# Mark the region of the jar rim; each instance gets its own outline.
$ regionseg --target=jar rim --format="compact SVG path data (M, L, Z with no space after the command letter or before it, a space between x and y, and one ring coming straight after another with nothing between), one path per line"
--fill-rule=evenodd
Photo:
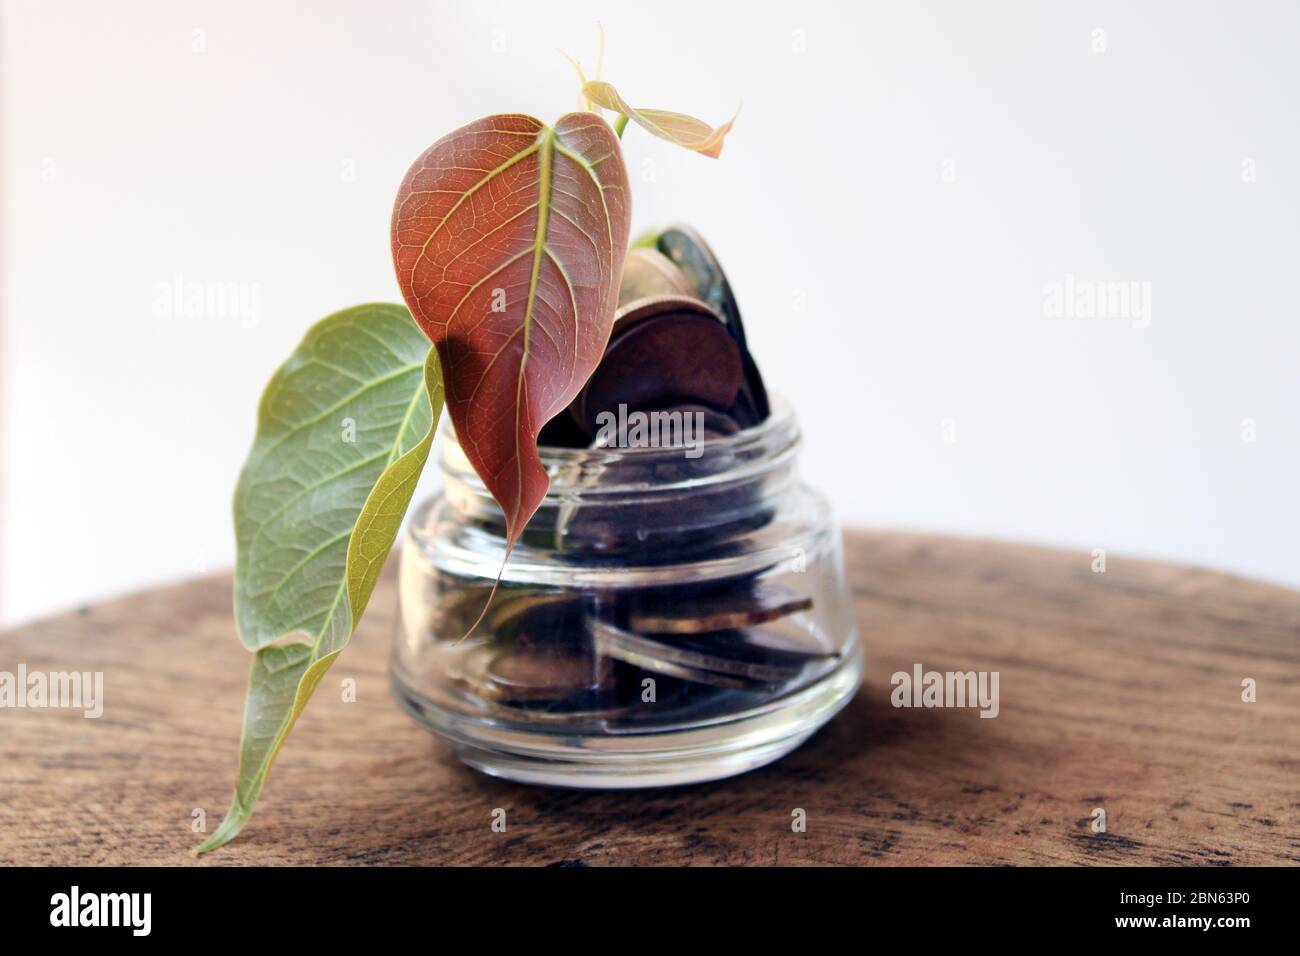
M565 448L539 445L539 455L550 479L548 497L578 488L589 489L592 474L605 474L604 490L613 491L631 485L645 487L645 475L662 473L665 484L674 485L684 478L693 485L699 478L672 477L682 464L692 462L683 453L683 447L639 447ZM711 468L715 479L726 477L729 470L742 463L752 468L774 467L791 456L802 438L792 407L781 396L773 394L770 398L770 414L764 421L731 435L709 438L702 449L703 457L726 464L721 469ZM460 447L453 428L448 420L440 463L446 478L485 491L485 486ZM618 479L623 471L638 476L626 484Z

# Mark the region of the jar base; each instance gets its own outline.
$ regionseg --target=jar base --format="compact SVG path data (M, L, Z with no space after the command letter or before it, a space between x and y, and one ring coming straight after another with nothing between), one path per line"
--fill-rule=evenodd
M532 785L586 789L635 789L700 783L730 777L769 764L796 749L849 702L862 682L863 654L856 639L850 652L837 668L809 686L762 706L701 726L649 733L582 735L520 730L458 715L436 705L406 684L396 671L392 676L393 695L404 709L430 730L447 740L464 763L489 775Z

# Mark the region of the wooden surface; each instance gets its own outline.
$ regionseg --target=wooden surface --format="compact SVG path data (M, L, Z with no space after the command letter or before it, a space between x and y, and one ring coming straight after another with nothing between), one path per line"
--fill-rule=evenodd
M322 685L279 758L258 813L238 841L197 862L190 857L192 810L205 808L209 830L220 820L232 787L247 660L232 631L229 577L219 576L104 603L0 635L0 669L104 671L106 711L98 721L60 710L0 710L0 864L226 864L1271 864L1300 862L1300 593L1209 572L1109 557L1106 573L1091 572L1092 555L928 536L850 533L846 559L868 657L867 684L846 710L802 748L775 765L723 782L667 790L600 793L531 788L488 778L458 764L447 747L399 711L389 697L385 664L396 611L391 562L357 637ZM1001 715L981 720L973 710L892 708L890 675L918 663L935 670L998 670ZM356 679L359 700L343 703L340 681ZM1258 702L1241 701L1243 677L1257 681ZM793 809L806 810L807 832L791 832ZM493 809L506 810L506 833L491 830ZM1092 832L1092 811L1106 810L1106 832Z

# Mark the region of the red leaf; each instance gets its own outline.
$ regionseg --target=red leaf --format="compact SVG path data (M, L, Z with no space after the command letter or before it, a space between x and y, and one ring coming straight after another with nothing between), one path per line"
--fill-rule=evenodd
M411 167L399 188L392 223L392 250L399 283L411 312L439 351L450 415L467 456L506 514L508 551L546 494L548 479L537 452L537 436L543 424L568 406L598 365L610 333L630 227L630 194L618 138L599 115L584 112L565 115L552 128L527 115L491 115L436 141Z

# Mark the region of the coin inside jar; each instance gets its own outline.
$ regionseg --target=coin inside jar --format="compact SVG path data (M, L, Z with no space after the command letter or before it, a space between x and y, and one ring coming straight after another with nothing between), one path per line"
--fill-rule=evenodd
M483 608L487 605L490 592L490 586L479 587L464 582L444 572L433 569L429 574L428 608L421 626L422 630L439 640L460 641L479 618ZM476 636L484 633L481 625L473 631Z
M568 699L590 691L600 684L600 675L588 642L581 599L569 593L558 591L529 591L509 596L490 611L485 623L493 636L493 642L476 653L475 663L465 668L464 677L478 685L484 695L504 703L548 702Z
M759 625L812 608L812 598L781 586L765 582L743 581L727 586L685 594L675 594L670 599L652 592L639 596L629 614L628 623L632 630L660 634L694 634Z
M496 699L513 702L562 700L593 689L598 685L593 659L589 656L573 653L558 653L551 649L533 647L502 652L488 661L484 672L488 682L486 689Z
M500 594L489 608L484 622L491 633L508 640L528 639L527 634L541 632L564 637L568 642L583 631L582 606L580 600L568 593L558 590L521 589Z
M798 675L807 664L837 658L838 654L828 649L810 633L800 635L766 626L760 627L729 629L699 634L664 636L664 641L669 641L681 651L700 654L710 659L720 658L737 665L743 664L766 669L766 673L783 673L783 677L770 679L786 679Z
M691 659L682 660L671 649L660 642L627 631L605 622L593 622L593 633L597 653L649 672L666 675L694 683L733 689L747 689L757 686L760 682L741 676L695 666Z
M596 622L593 629L597 651L615 659L652 671L700 683L726 687L741 688L784 682L797 678L808 664L829 657L824 651L789 647L782 638L770 639L752 629L719 631L704 635L653 635L641 634L603 622Z

